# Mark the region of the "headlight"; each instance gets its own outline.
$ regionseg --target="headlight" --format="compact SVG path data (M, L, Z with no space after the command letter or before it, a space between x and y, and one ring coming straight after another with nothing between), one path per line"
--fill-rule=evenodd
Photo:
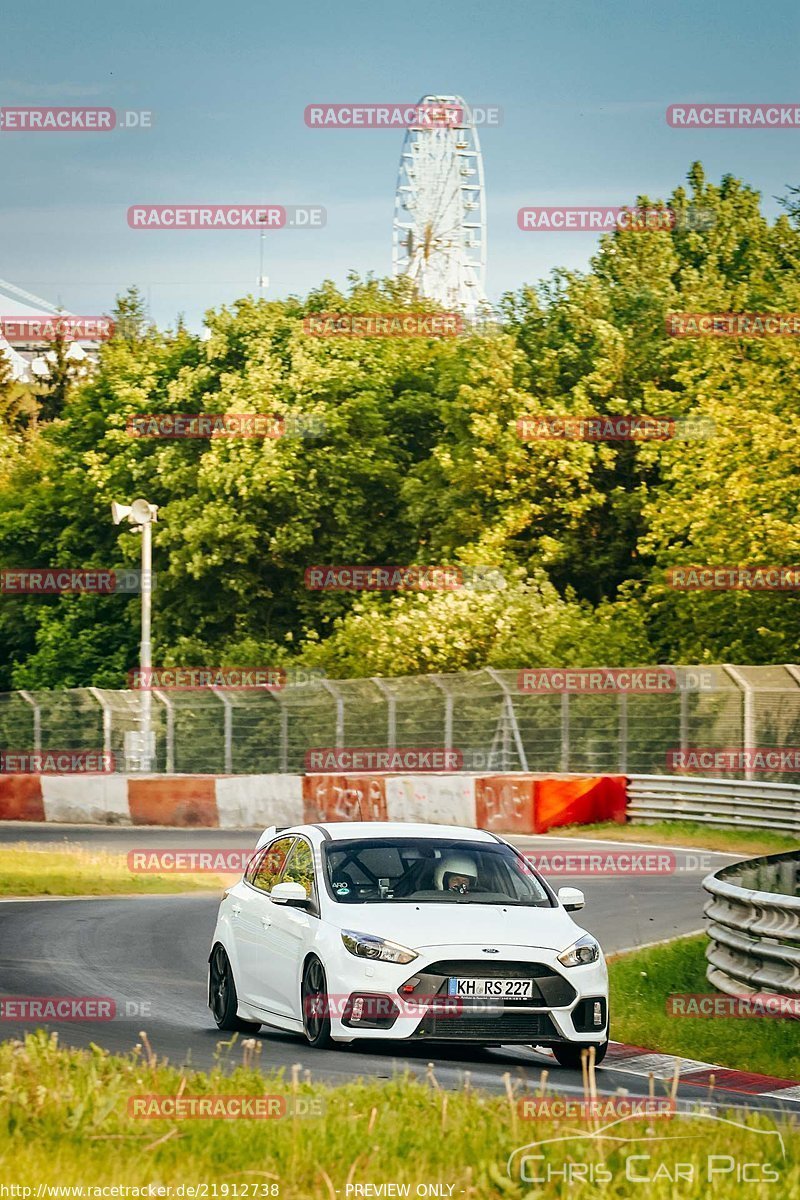
M416 952L394 942L369 934L365 934L349 930L343 930L341 936L346 949L352 954L361 958L405 964L410 963L418 956Z
M600 947L598 943L591 935L585 934L563 952L557 956L559 962L566 967L588 964L598 961L600 957Z

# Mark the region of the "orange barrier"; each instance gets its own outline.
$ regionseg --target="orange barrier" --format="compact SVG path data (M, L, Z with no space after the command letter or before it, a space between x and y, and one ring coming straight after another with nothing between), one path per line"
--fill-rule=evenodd
M505 833L543 833L552 828L572 824L585 824L612 820L623 824L626 818L627 781L625 776L569 776L511 775L506 774L476 778L476 822L478 827Z
M160 776L140 779L128 778L128 795L131 823L135 825L157 825L219 827L219 818L216 799L216 782L214 776L191 776L171 777Z
M305 822L336 821L387 821L386 794L386 775L337 775L324 773L305 775L302 780L304 816Z
M606 821L625 822L627 802L627 777L618 775L607 775L599 777L571 776L545 778L539 782L534 813L534 831L538 833L546 832L550 828L572 824L587 824Z
M42 821L46 820L40 776L36 774L21 774L17 775L0 775L0 820L35 821Z

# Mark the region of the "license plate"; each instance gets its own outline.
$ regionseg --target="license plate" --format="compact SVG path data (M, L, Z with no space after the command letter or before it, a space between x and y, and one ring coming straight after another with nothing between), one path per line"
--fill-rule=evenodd
M532 980L510 979L464 978L450 977L448 988L448 994L452 996L465 997L493 997L531 999L532 994Z

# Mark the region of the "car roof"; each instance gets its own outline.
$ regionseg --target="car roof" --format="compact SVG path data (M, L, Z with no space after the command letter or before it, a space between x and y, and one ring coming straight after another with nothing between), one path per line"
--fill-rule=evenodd
M280 831L284 834L304 832L313 836L313 832L327 834L326 840L345 840L349 839L370 840L391 837L406 837L440 839L444 838L475 842L495 842L499 839L487 831L450 825L404 822L384 822L345 821L313 823L297 826Z

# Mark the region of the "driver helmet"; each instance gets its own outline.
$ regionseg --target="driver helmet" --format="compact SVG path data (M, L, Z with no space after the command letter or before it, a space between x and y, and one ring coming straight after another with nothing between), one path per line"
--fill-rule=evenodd
M462 875L468 877L472 882L473 887L477 882L477 869L471 857L463 854L447 853L442 858L435 868L434 875L435 886L439 890L447 890L450 875Z

